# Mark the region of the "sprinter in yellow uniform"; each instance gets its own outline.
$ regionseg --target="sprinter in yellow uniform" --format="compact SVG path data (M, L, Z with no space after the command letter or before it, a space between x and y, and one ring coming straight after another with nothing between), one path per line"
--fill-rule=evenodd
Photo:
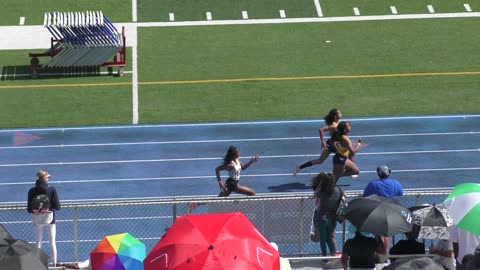
M361 138L358 139L358 143L354 149L348 135L351 131L351 123L343 121L338 124L337 128L337 132L332 136L332 140L336 143L337 151L333 158L333 173L336 183L340 177L346 176L350 176L359 174L359 170L357 166L354 162L354 156L361 146L362 142Z

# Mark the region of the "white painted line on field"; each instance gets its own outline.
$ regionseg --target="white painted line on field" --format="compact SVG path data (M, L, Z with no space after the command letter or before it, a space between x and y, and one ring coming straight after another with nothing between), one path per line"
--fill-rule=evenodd
M212 16L211 12L206 12L206 18L209 22L210 21L212 20Z
M20 25L24 25L25 23L25 17L20 17L19 24Z
M353 10L355 16L359 16L360 14L360 12L358 7L354 7Z
M432 5L427 5L427 10L428 8L429 13L435 13L435 11Z
M137 49L137 45L135 44L132 48L132 124L136 126L139 122L139 110L138 91L138 61L137 56L138 58ZM133 28L135 29L133 31L137 32L137 28ZM136 37L136 32L135 35Z
M132 0L132 20L133 22L137 22L137 0Z
M242 18L244 19L248 19L248 12L246 11L242 11Z
M272 24L295 23L336 22L369 21L396 20L415 19L426 19L449 18L465 18L480 17L480 12L465 12L461 13L439 13L431 14L427 13L421 14L410 14L388 15L357 16L333 17L324 17L320 18L316 17L303 18L269 19L232 20L199 21L168 22L155 22L133 23L135 26L142 27L166 27L189 26L225 25L241 25ZM121 25L130 26L132 23L125 23ZM0 30L2 30L1 25Z
M285 10L279 10L279 14L281 18L286 18L286 15Z
M175 21L175 17L174 13L169 13L169 21Z
M469 4L464 4L464 7L467 12L471 12L472 10Z
M397 10L395 6L390 6L391 13L395 15L398 14Z
M323 13L320 2L319 0L314 0L314 4L317 12L318 17L322 17L324 16Z

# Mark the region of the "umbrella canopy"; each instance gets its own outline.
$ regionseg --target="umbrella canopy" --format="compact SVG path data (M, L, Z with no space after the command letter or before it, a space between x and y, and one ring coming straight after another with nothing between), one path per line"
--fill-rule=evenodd
M374 194L369 196L352 200L344 210L344 215L355 227L361 231L385 236L389 236L404 232L410 232L412 229L412 217L411 212L394 199L380 196Z
M414 206L409 208L413 215L414 219L414 224L420 225L419 233L417 237L420 239L442 239L446 240L450 239L450 233L448 227L453 225L453 220L446 206L442 204L437 205L433 205L425 204L426 205Z
M234 270L279 270L279 253L269 242L242 213L225 213L221 214L191 215L179 217L172 226L148 255L144 261L145 270L192 270L209 269L219 270L223 269Z
M22 240L14 239L0 239L0 269L11 270L48 270L48 256L40 249L33 245L26 242Z
M440 270L444 270L444 267L440 264L432 260L431 258L427 257L406 257L408 258L404 258L396 259L395 262L383 268L385 270Z
M13 238L10 234L2 224L0 224L0 239L13 239Z
M128 233L124 233L120 234L112 235L104 237L101 241L91 253L90 256L90 261L92 270L143 270L143 260L146 256L146 250L144 244Z
M480 226L477 224L480 224L480 184L472 183L466 183L455 186L451 193L444 202L448 206L454 222L457 227L471 232L477 235L480 235Z

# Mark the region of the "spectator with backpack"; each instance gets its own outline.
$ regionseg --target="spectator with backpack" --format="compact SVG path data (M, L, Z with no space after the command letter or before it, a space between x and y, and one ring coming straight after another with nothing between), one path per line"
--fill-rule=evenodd
M48 184L50 174L45 170L41 170L37 172L37 179L34 187L29 190L27 204L27 211L32 214L32 219L35 229L35 240L38 248L41 248L44 228L47 228L50 246L50 252L53 264L53 267L57 265L56 234L55 215L55 211L61 209L61 207L57 191L54 187Z

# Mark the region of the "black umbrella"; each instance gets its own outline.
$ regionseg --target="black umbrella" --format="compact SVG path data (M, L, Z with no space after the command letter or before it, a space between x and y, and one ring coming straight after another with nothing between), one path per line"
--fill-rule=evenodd
M412 230L412 217L411 212L394 199L375 195L371 195L363 198L358 198L351 201L345 209L345 216L355 227L361 231L386 236L394 235L398 233L409 232Z
M26 242L22 240L14 239L0 239L0 269L11 270L48 270L48 256L40 249L33 245Z
M444 267L440 264L432 260L431 258L427 257L407 257L405 258L400 258L396 260L395 261L395 262L383 268L385 270L444 270Z
M419 239L442 239L446 240L450 239L450 235L448 227L453 225L453 220L448 210L444 205L440 204L436 205L432 205L426 204L427 205L414 206L409 208L413 215L414 219L414 224L420 225L420 228L418 236Z
M0 224L0 239L13 239L13 238L10 234L2 224Z

